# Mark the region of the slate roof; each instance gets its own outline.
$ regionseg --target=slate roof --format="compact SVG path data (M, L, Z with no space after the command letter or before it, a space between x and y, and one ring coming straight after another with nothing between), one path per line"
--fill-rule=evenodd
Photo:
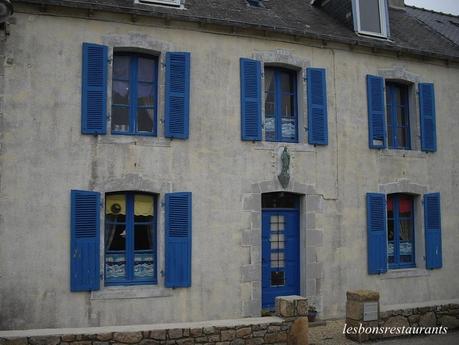
M246 0L186 0L185 9L171 7L134 4L134 0L14 0L13 5L20 2L41 5L49 5L117 12L181 20L194 22L218 24L227 26L249 28L296 35L303 37L398 51L405 53L442 58L454 61L459 61L459 46L420 21L417 17L402 10L390 8L391 40L374 39L357 35L350 29L318 8L311 5L309 0L264 0L264 7L255 7L249 6Z
M420 8L415 7L407 6L407 13L412 16L416 18L433 29L441 34L448 39L459 45L459 16L448 14L440 13Z

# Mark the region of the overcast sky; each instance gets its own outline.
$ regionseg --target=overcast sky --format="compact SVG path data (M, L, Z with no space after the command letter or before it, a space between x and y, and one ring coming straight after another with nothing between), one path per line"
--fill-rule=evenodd
M459 16L459 0L405 0L405 4L412 5L418 7L429 9L446 13L451 13Z

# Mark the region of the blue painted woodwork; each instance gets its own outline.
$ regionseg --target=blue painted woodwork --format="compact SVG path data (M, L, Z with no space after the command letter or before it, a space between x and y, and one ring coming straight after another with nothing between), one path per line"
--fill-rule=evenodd
M426 260L426 269L437 269L442 267L442 256L441 223L441 214L440 193L430 193L424 195L424 213Z
M259 61L242 58L241 57L240 62L241 101L241 139L244 141L260 141L262 138L261 123L261 64Z
M140 54L128 53L122 52L114 55L114 66L121 57L128 57L126 69L129 73L125 76L117 76L113 72L112 103L112 134L119 135L132 135L153 136L157 136L157 98L158 76L157 57ZM138 112L142 110L153 110L152 131L147 131L139 129L138 120ZM128 84L128 104L119 104L115 103L115 82L123 82ZM128 128L122 130L116 127L113 114L118 109L127 109L128 113ZM152 104L146 105L139 104L139 87L151 87L152 92L150 95L153 100ZM152 67L152 76L143 76L139 75L139 59L143 57L151 61Z
M274 309L275 296L296 295L300 294L299 251L299 214L298 210L290 209L271 209L262 211L262 307L265 309ZM277 217L283 217L284 221L284 230L275 231L276 225L270 223ZM284 238L283 249L280 241L276 241L281 234ZM277 259L279 255L284 255L283 264Z
M385 194L375 193L367 193L366 197L367 211L367 228L368 274L379 274L387 271L387 242L386 219L386 199Z
M308 110L308 143L316 145L328 145L328 127L327 104L326 75L326 70L321 68L307 68L307 81L308 89L307 87Z
M373 149L381 149L386 148L385 121L384 96L384 80L382 77L367 75L367 87L368 109L369 142L369 147Z
M421 138L421 147L422 151L429 152L435 152L437 149L436 126L436 117L435 98L434 85L430 83L419 83L419 96L420 116Z
M182 192L180 193L167 193L165 197L165 286L170 288L187 287L191 287L191 275L192 227L192 194L189 192Z
M99 274L100 270L99 258L100 238L99 227L100 223L100 193L89 191L71 190L71 280L70 284L72 292L99 290L100 284Z
M190 53L184 52L168 52L166 55L166 63L165 112L165 136L169 138L188 139L189 135L189 114L190 92Z
M106 134L106 125L107 117L106 113L107 91L107 73L108 51L107 46L89 43L83 43L82 50L83 50L82 71L82 81L81 130L82 134Z

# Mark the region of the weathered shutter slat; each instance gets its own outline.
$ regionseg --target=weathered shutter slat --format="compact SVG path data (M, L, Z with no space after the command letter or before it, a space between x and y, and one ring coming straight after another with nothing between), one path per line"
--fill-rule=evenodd
M192 228L192 194L188 192L181 193L167 193L165 196L165 225L166 229L165 260L165 286L170 288L183 287L191 287L191 262L192 240L191 236Z
M385 113L384 90L384 80L382 77L367 75L367 87L368 109L369 142L369 147L373 149L382 149L386 147L385 122Z
M260 141L262 136L261 129L261 63L258 61L244 58L240 58L241 98L241 139L245 141Z
M107 73L108 49L106 46L89 43L83 43L83 59L82 82L82 101L81 130L82 134L106 134L107 118L106 112L107 96Z
M89 291L98 290L100 285L99 272L100 272L99 261L99 253L100 235L99 231L100 221L100 196L99 192L71 190L71 291Z
M327 106L326 75L326 70L321 68L307 68L307 81L308 87L307 91L308 103L308 143L318 145L328 145L328 129Z
M437 150L436 135L436 121L435 100L434 85L430 83L420 83L419 86L420 119L421 133L421 147L422 151L429 152L434 152Z
M166 55L166 68L165 107L165 137L183 139L188 139L189 135L190 78L190 62L191 54L187 52L168 52Z
M426 259L426 268L431 269L442 268L442 254L441 231L441 216L440 193L430 193L424 195L424 211L425 233Z
M386 199L384 194L376 193L367 193L366 199L367 207L367 243L368 257L368 274L379 274L387 271L387 247L386 224Z

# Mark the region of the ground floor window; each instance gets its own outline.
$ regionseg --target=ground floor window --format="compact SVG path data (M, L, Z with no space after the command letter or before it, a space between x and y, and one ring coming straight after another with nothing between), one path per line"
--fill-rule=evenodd
M155 283L157 278L156 269L157 265L156 261L157 253L156 236L155 195L129 192L111 193L106 195L105 210L105 285L127 285Z
M387 196L387 208L388 254L388 258L389 268L395 269L400 268L415 267L414 215L413 198L412 196L404 194L391 194Z

